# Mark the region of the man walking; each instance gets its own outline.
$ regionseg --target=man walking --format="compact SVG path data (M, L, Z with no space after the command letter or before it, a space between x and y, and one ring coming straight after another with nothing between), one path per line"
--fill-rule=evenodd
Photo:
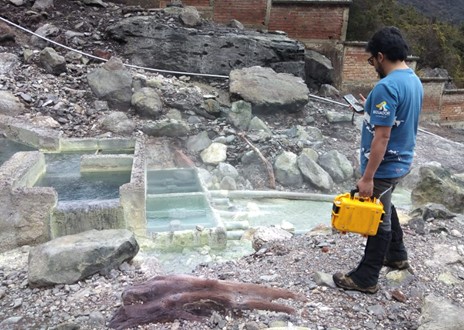
M394 207L391 203L392 193L399 180L409 172L412 163L420 112L422 107L423 89L420 80L405 62L409 49L399 30L394 27L387 27L376 32L366 46L366 51L370 53L368 63L373 66L381 79L376 85L364 101L364 118L361 139L361 179L356 183L361 197L380 197L385 213L376 235L368 237L363 258L355 269L346 274L337 273L332 276L335 284L341 288L375 294L379 289L378 282L379 273L383 265L398 269L405 269L409 267L406 248L403 243L403 233Z

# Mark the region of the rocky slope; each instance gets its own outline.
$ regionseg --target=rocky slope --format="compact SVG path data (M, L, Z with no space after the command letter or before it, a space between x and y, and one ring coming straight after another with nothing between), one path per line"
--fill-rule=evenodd
M202 249L188 252L188 258L193 259L208 256L192 273L199 276L253 283L289 289L306 297L307 302L287 301L281 302L296 309L295 314L254 311L215 313L201 322L177 321L173 323L144 325L143 329L255 329L298 326L313 329L432 329L435 324L452 324L447 329L461 329L464 304L463 288L464 270L463 222L462 215L446 220L433 212L434 216L414 215L415 220L403 227L415 275L384 269L381 276L381 291L374 296L336 290L327 275L339 270L347 270L355 266L362 253L364 239L356 235L342 236L325 231L296 237L285 243L272 243L258 253L224 263L217 263L219 252ZM27 261L29 246L0 255L0 329L106 329L109 320L121 303L120 296L124 288L165 272L155 257L140 254L131 265L126 264L104 276L98 275L75 284L42 289L31 289L27 284ZM16 54L21 62L11 75L0 75L1 89L11 91L27 106L20 116L36 123L60 130L68 137L112 136L100 122L111 110L95 108L95 97L87 85L85 74L99 66L98 62L79 58L69 59L67 72L57 76L46 73L38 63L38 56L28 34L11 26L0 23L0 52ZM104 32L106 26L124 16L137 14L135 9L110 4L89 6L80 2L56 1L54 10L33 9L28 1L21 5L1 0L2 15L12 21L33 30L45 23L50 23L60 28L52 35L55 41L65 42L73 30L83 31L82 35L72 37L71 46L92 54L118 54L118 45L105 41ZM282 150L299 150L299 146L290 141L275 143L280 133L297 125L313 126L320 129L325 138L316 146L319 153L337 149L355 163L357 156L358 128L349 121L331 123L327 118L327 111L347 111L328 103L311 100L300 113L262 116L275 134L274 138L258 145L271 160ZM462 145L451 140L463 142L463 132L429 124L427 130L444 135L447 139L424 133L419 133L416 164L438 161L455 172L464 172ZM203 93L214 93L222 106L230 106L227 82L156 74L133 69L131 73L155 77L165 85L172 96L184 87L200 88ZM217 135L234 133L235 129L220 119L202 118L191 134L207 129ZM238 138L227 159L230 164L237 165L246 146ZM137 128L125 135L137 134L143 120L130 110L126 115L135 122ZM184 149L184 140L173 138L166 142ZM185 150L198 166L202 166L197 155ZM174 17L158 12L159 18L176 21ZM311 187L304 186L299 190L314 191ZM68 50L56 49L64 55Z

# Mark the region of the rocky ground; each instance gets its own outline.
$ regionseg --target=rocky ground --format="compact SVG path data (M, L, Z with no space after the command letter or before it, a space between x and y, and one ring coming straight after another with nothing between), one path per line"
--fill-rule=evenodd
M316 232L311 235L296 236L284 244L277 243L269 245L264 251L223 263L205 262L192 271L194 275L252 283L288 289L307 297L305 302L288 300L280 302L296 309L294 314L255 311L216 313L200 322L176 321L172 323L144 325L141 329L253 329L298 326L314 329L416 329L427 324L425 313L431 305L424 305L424 298L432 295L445 298L463 310L464 250L462 236L464 225L461 217L445 220L438 218L430 218L419 227L415 221L405 226L405 237L415 275L383 269L380 280L381 290L375 296L337 290L324 275L354 267L362 255L364 238L358 236ZM156 259L140 255L132 264L126 264L106 275L97 275L75 284L36 289L30 288L27 283L27 261L29 246L0 255L0 329L105 329L109 320L121 303L120 296L124 289L165 271ZM57 77L46 73L37 64L37 54L32 52L28 61L23 61L12 76L0 76L0 87L19 96L26 105L26 112L21 115L39 125L48 125L70 137L111 135L101 127L100 121L107 111L95 111L95 99L85 82L86 73L100 64L95 60L84 64L80 61L68 64L68 72ZM93 54L118 54L118 45L106 42L103 30L109 24L124 16L148 13L138 12L135 8L105 3L106 7L74 1L56 1L54 10L34 10L27 0L21 6L5 0L0 0L2 16L33 31L44 23L52 23L60 28L53 40L66 43L66 31L86 31L71 47ZM302 112L264 117L268 125L277 133L296 124L311 125L320 128L324 135L324 143L318 147L321 152L333 149L339 150L356 163L359 134L357 127L349 122L334 124L328 122L325 116L327 110L347 111L328 103L311 100ZM441 137L421 132L418 137L416 165L436 160L456 172L464 172L463 131L430 124L422 128ZM0 52L12 53L24 58L30 43L29 34L0 22ZM211 81L165 75L161 78L172 83L173 91L180 86L199 86L203 91L216 93L221 103L228 105L227 80ZM221 121L207 119L196 127L197 131L225 126ZM283 146L269 141L267 145L259 145L272 158ZM235 164L245 146L238 142L228 158L229 163ZM175 19L157 11L150 13L177 24ZM440 315L452 320L450 308ZM214 251L197 251L197 255L206 254L214 255ZM159 75L135 70L133 74ZM134 113L128 113L135 122L140 121ZM443 303L431 308L439 311ZM298 146L286 145L290 151ZM178 141L170 141L177 146L182 144ZM439 298L432 298L433 302L440 303Z

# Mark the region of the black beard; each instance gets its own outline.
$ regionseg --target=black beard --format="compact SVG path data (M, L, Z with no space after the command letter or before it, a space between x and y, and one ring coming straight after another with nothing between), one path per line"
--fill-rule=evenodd
M386 75L383 70L379 69L377 70L376 70L380 79L382 79L386 77Z

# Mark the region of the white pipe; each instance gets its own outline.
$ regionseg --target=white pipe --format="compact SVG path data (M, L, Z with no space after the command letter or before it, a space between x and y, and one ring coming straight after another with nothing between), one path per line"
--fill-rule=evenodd
M245 198L252 199L277 198L283 199L306 200L325 202L333 202L336 195L321 194L311 193L287 192L281 191L258 191L236 190L232 191L222 190L213 190L209 192L212 197L227 197L233 199L241 199Z

